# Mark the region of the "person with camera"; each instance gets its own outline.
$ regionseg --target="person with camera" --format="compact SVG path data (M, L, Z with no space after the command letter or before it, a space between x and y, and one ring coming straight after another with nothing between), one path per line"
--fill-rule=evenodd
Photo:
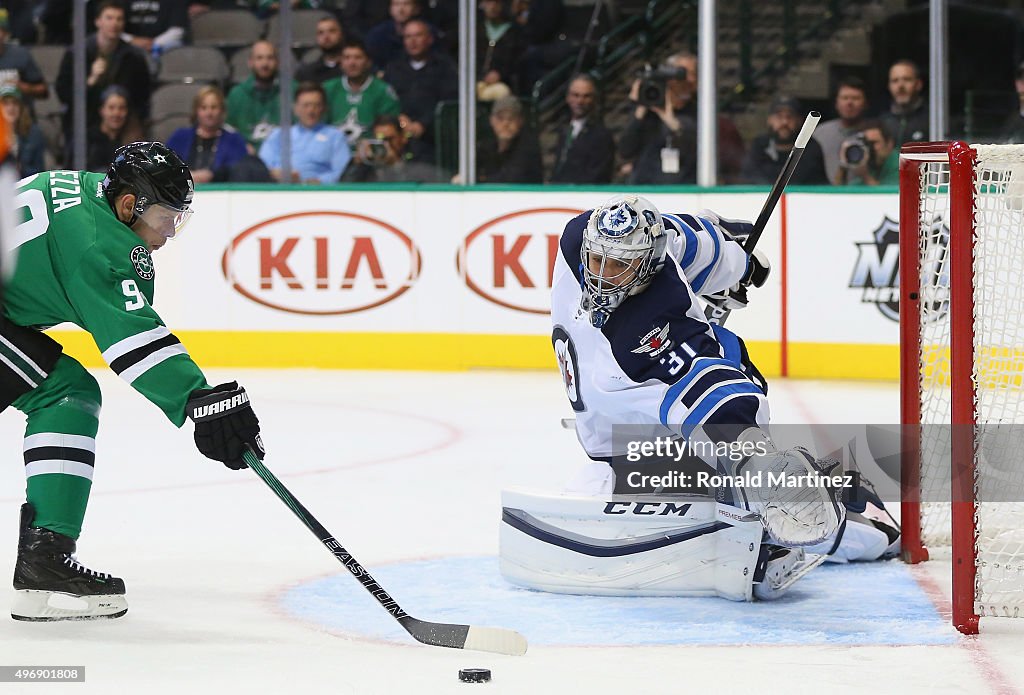
M382 113L375 118L370 130L373 137L359 140L356 146L355 156L340 180L344 183L402 182L411 183L439 183L443 181L439 171L431 162L421 141L408 138L401 126L398 116Z
M820 124L815 131L813 137L821 147L824 158L826 174L832 183L838 184L839 162L839 152L843 142L863 129L868 107L867 89L864 81L855 76L849 76L840 80L835 99L835 107L838 117Z
M742 182L756 184L770 184L775 181L786 158L793 147L802 122L804 113L799 101L793 97L780 95L772 101L767 121L769 131L754 138L744 161L741 177ZM825 173L824 162L820 145L812 138L808 142L790 181L794 185L828 185L829 181Z
M861 131L846 139L841 145L839 152L839 168L836 181L837 185L899 185L899 154L892 135L880 120L872 120L864 123Z
M631 118L620 138L618 153L631 164L627 182L634 184L667 184L694 183L696 179L696 121L682 111L691 97L692 85L687 79L687 73L681 53L668 58L657 70L648 69L632 83L629 98L635 105Z

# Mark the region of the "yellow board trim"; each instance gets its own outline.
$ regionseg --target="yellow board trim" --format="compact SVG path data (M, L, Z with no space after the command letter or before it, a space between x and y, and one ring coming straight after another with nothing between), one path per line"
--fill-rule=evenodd
M859 344L807 343L790 343L788 351L788 376L795 378L890 380L899 380L899 345Z
M553 369L556 365L548 336L473 334L278 332L244 331L175 331L196 361L203 367L364 369L383 369L452 371L478 368L505 369ZM799 378L897 379L899 374L898 346L818 343L789 343L789 376ZM83 331L50 331L51 335L65 347L65 351L88 367L106 366L91 337ZM781 344L773 341L747 341L750 357L766 377L778 377L781 372Z

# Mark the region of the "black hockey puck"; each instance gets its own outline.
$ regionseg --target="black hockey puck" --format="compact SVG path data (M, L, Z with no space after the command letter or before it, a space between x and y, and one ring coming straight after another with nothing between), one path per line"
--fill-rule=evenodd
M472 683L485 683L491 681L491 672L489 669L479 668L459 669L459 679L461 682Z

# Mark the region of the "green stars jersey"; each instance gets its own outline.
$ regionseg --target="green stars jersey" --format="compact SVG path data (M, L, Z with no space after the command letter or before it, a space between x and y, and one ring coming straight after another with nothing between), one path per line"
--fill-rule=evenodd
M326 80L322 85L327 99L327 116L325 121L340 128L351 146L369 129L377 116L383 114L398 116L400 112L399 100L393 88L387 83L369 75L360 90L353 89L346 76Z
M75 171L50 171L27 177L18 183L14 203L19 222L12 233L19 258L13 275L5 285L4 312L13 323L41 330L67 321L89 331L109 366L180 426L185 420L185 403L192 390L209 387L203 375L178 339L169 331L152 307L155 271L149 251L136 234L116 218L100 188L103 174Z

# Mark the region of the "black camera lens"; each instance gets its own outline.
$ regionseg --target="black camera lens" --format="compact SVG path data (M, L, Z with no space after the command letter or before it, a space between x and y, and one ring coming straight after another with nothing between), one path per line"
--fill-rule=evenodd
M866 158L866 151L865 147L859 144L852 144L847 147L845 153L846 161L852 165L858 165Z
M650 105L661 106L664 102L665 97L663 88L660 84L648 82L641 86L640 93L640 103Z

